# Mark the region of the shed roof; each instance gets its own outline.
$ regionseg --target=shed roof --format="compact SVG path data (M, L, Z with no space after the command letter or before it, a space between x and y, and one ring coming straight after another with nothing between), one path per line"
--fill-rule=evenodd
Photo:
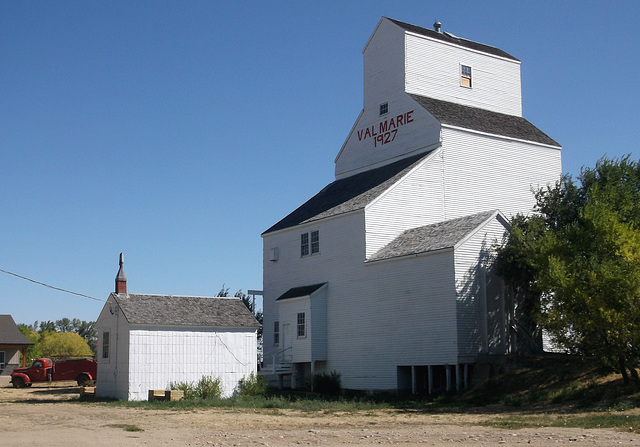
M434 224L410 229L405 231L369 258L368 262L420 254L447 248L452 248L490 218L498 211L487 211L476 214Z
M196 326L246 328L258 328L260 324L241 300L237 298L215 297L202 297L163 295L133 294L118 294L112 293L110 297L118 303L129 324L138 324L168 326Z
M34 343L21 333L11 315L0 315L0 345L11 345L16 346L25 345L23 346L33 345Z
M406 23L395 19L387 18L387 19L406 30L406 31L436 39L460 46L489 54L502 57L516 61L520 61L518 59L502 50L495 47L458 37L448 32L441 32Z
M310 295L327 283L320 283L316 284L307 286L295 287L290 289L275 300L278 301L298 297L302 297Z
M387 165L332 182L310 199L291 213L264 232L264 234L325 218L364 208L368 204L390 187L422 159L426 155L422 153Z
M544 144L552 146L561 147L559 144L523 117L505 114L422 96L410 94L410 96L442 123L454 126L496 135Z

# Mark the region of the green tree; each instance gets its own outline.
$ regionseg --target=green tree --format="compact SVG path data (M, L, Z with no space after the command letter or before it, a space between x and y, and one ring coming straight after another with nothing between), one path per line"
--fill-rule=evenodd
M573 352L598 359L602 364L620 372L626 384L630 375L635 381L640 382L636 369L640 361L640 165L627 157L617 160L601 159L593 169L583 168L577 183L567 176L554 186L537 192L537 214L529 217L518 216L514 218L511 235L505 244L498 249L498 269L510 289L528 311L531 318L548 330L558 344Z
M55 358L69 358L93 356L93 353L89 347L87 341L78 334L73 332L45 332L42 336L39 347L44 357Z
M41 334L33 327L28 325L22 324L18 324L17 326L21 333L31 341L35 344L27 348L25 355L27 360L38 358L43 356L39 347L39 343L41 338Z

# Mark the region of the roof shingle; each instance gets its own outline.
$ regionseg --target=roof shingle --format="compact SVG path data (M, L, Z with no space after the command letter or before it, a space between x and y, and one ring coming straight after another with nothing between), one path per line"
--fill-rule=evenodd
M462 240L493 215L497 211L487 211L481 213L438 223L406 230L384 247L370 257L369 262L392 258L415 255L452 247Z
M9 345L18 346L22 345L27 346L35 344L21 333L11 315L0 315L0 345Z
M129 324L143 324L167 326L196 326L219 327L236 327L255 328L260 327L259 323L241 300L237 298L211 297L195 297L166 295L118 294L112 293L111 297L118 303Z

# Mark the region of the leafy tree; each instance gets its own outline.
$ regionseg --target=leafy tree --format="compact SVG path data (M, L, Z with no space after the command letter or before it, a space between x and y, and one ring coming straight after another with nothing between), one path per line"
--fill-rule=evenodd
M67 358L93 356L93 353L89 347L86 340L76 333L70 332L45 332L42 336L39 347L44 357L55 358Z
M38 358L43 356L40 350L39 343L42 334L39 333L31 326L23 324L18 324L17 326L21 333L31 341L35 344L27 348L25 355L26 359L33 359Z
M498 269L513 293L523 305L532 319L548 330L558 344L573 352L596 358L603 364L620 372L625 382L629 383L629 373L636 382L640 382L636 368L640 361L640 164L629 160L628 156L618 160L601 159L593 169L583 168L576 184L570 176L563 177L556 185L537 192L536 214L528 217L517 216L513 219L511 235L505 244L498 249Z

